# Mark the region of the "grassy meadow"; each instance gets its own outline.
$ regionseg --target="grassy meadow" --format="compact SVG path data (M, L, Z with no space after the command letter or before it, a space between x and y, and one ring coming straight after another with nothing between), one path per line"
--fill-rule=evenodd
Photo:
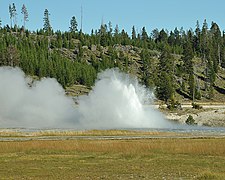
M66 140L42 140L22 141L0 142L0 179L90 179L225 179L225 138L193 139L184 139L160 138L162 139L116 140L92 140L88 139Z

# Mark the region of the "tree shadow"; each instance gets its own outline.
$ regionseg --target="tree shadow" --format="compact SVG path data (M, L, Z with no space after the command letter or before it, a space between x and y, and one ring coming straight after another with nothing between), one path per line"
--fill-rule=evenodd
M190 99L192 98L188 95L188 94L184 92L179 89L176 89L176 92L185 98Z
M225 94L225 89L217 86L216 85L212 86L214 87L216 91L222 94Z

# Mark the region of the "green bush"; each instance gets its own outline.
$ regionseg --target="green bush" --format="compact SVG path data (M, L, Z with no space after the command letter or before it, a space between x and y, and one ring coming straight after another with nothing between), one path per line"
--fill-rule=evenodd
M198 109L202 109L202 106L198 104L194 103L192 103L192 108L200 110Z
M182 109L181 105L178 101L170 100L167 104L167 108L170 110L178 109Z
M185 122L186 124L191 125L196 125L195 121L193 117L194 116L189 115L186 121Z

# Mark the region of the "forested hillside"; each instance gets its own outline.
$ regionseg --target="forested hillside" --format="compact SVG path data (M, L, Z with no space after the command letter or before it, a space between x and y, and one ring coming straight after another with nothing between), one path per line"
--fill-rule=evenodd
M24 15L23 24L21 27L13 20L17 16L14 2L9 9L9 13L11 21L9 25L2 27L0 22L0 66L18 66L28 75L40 77L55 77L64 88L74 85L84 85L90 88L94 83L98 72L108 68L116 67L126 72L138 77L141 83L154 90L157 97L163 101L187 99L192 100L222 100L225 93L225 69L225 32L221 32L219 25L214 22L208 25L206 19L202 26L197 21L195 29L184 30L176 28L170 32L165 29L155 29L149 34L145 27L142 28L141 32L137 33L134 25L129 33L122 29L120 30L118 25L113 28L111 23L105 24L101 24L100 28L96 30L92 30L90 34L83 33L82 30L78 30L78 26L75 15L71 18L70 25L67 32L55 31L51 28L50 15L46 8L43 14L44 26L35 32L26 29L26 23L28 19L28 12L24 4L22 8L22 14Z

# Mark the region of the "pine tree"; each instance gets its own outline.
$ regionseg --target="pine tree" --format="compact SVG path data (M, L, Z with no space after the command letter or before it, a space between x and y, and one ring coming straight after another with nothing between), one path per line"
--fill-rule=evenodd
M112 26L112 22L110 21L109 20L108 27L108 32L111 37L113 30Z
M47 46L48 44L48 51L47 56L48 54L47 58L49 61L51 54L49 53L51 53L50 49L51 45L50 37L52 29L50 23L49 15L50 17L50 15L48 10L46 9L45 8L44 15L44 19L43 17L44 25L43 29L45 33L48 37Z
M155 73L152 72L155 72L154 67L153 65L152 67L152 62L150 61L152 61L149 51L147 49L143 49L140 55L140 57L142 61L143 64L142 69L143 74L142 75L142 80L143 82L146 86L147 87L153 88L154 87L154 83Z
M119 26L117 24L114 30L114 35L118 35L119 33Z
M168 42L170 46L174 47L175 45L175 40L176 42L175 37L174 31L173 33L171 30L169 37L168 38Z
M103 46L107 46L107 26L104 24L102 24L99 30L100 40L100 45Z
M51 31L50 19L49 18L50 15L48 10L46 9L45 8L44 15L44 19L43 17L44 25L43 30L44 30L46 34L47 32L47 35L50 35Z
M174 100L174 84L173 80L174 72L174 60L170 52L168 45L164 45L160 58L158 74L158 79L156 83L157 87L156 89L156 93L158 98L165 101L166 102L169 100Z
M221 32L219 27L216 23L212 22L212 25L210 29L211 37L212 48L210 52L211 52L212 59L213 63L213 67L216 74L218 71L219 65L221 65Z
M148 35L146 31L145 27L142 28L141 38L143 41L147 41L148 39Z
M156 29L153 29L151 33L151 38L155 41L158 39L159 35L159 31L156 27Z
M126 33L124 29L123 28L120 34L120 39L122 40L120 40L122 45L128 45L130 41L129 36L127 33L127 31Z
M12 22L13 16L13 12L11 4L10 3L9 8L10 22L10 27L12 30Z
M12 6L12 13L13 17L14 27L15 25L17 30L17 15L15 3L13 3Z
M25 24L28 20L28 12L26 6L23 4L21 11L21 12L23 15L23 24L24 22L23 27L25 31Z
M222 37L221 42L222 40L221 44L222 42L221 47L221 67L224 68L225 68L225 33L223 30Z
M168 100L173 100L174 98L174 87L173 82L171 76L164 71L163 71L160 73L158 85L156 90L157 96L160 99L166 102L168 102Z
M63 43L62 40L62 36L61 31L57 31L56 33L57 37L56 46L58 48L62 48Z
M135 40L136 38L136 31L134 25L132 28L132 40Z
M181 36L180 38L180 32L177 27L176 27L174 31L175 43L176 46L179 46L181 44L180 40Z
M114 30L114 44L119 44L120 43L119 32L119 27L117 24Z
M77 25L78 26L76 19L76 18L74 15L70 21L70 32L73 32L74 33L78 31Z
M193 62L194 55L191 43L191 39L189 38L187 38L185 45L184 43L184 48L183 55L182 59L184 63L184 71L187 75L188 77L189 91L189 95L191 99L192 97L193 103L195 100L195 93L196 95L195 90L196 92L195 78Z
M148 35L146 30L144 26L142 29L141 35L142 45L143 48L147 48Z
M207 82L209 85L209 87L207 86L208 96L209 99L213 98L214 95L213 88L215 82L216 76L216 74L214 70L213 63L212 59L208 59L206 72L207 78L206 77Z
M166 43L168 39L168 36L165 30L163 28L159 33L158 38L156 40L157 42L161 42Z
M208 47L208 25L205 19L204 21L201 33L201 51L203 58L204 62L206 59L206 58L208 51L207 53Z
M201 41L201 31L199 23L199 21L197 21L196 26L194 40L194 47L197 54L200 55L201 53L201 43L200 45Z
M187 39L184 45L183 55L182 59L184 63L184 68L186 73L189 74L193 74L193 64L192 60L194 57L194 55L191 42L190 39Z
M208 66L210 59L209 61L210 57L210 52L209 52L210 50L209 45L210 45L209 41L208 30L208 25L206 19L205 19L203 24L201 34L201 38L200 45L202 58L205 71L204 70L205 82L205 88L207 91L208 87L208 74L209 68L208 70L209 66ZM211 65L211 62L210 63Z
M188 82L189 86L189 93L190 99L191 97L194 104L195 98L195 90L196 92L195 78L194 74L189 74Z

